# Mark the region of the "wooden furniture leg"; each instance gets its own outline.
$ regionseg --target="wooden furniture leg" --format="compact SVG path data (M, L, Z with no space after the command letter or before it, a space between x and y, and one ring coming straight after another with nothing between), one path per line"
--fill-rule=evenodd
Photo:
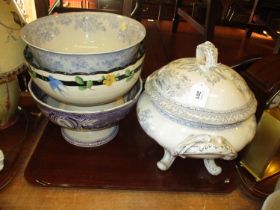
M259 0L255 0L253 6L249 19L248 24L252 24L253 23L253 19L259 2ZM253 31L252 28L250 28L250 27L246 29L246 38L250 38Z
M172 32L175 33L177 32L178 25L180 17L179 18L178 9L179 8L182 6L182 0L176 0L174 14L172 28Z
M216 14L217 14L218 4L218 0L207 0L207 9L206 14L205 27L205 31L203 35L204 35L204 40L213 41L214 37L214 33L215 25L217 17Z
M275 54L280 54L280 37L279 35L276 41L276 43L274 47L273 52Z
M219 10L219 0L207 0L206 13L205 22L206 23L202 24L197 21L190 15L182 9L182 0L177 0L176 2L174 14L172 30L175 34L176 32L178 27L179 19L180 17L189 22L197 31L203 35L203 39L205 40L212 41L214 37L214 32L217 15L215 14L218 14L217 10Z

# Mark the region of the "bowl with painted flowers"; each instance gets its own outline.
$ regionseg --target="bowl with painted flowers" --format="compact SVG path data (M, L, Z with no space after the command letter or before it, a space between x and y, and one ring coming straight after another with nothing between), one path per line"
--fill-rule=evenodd
M40 87L48 95L61 102L78 106L91 106L108 103L113 101L127 93L135 84L139 79L143 64L144 58L144 52L143 47L139 48L137 57L129 64L121 68L115 68L108 71L101 71L87 74L77 73L66 73L58 71L54 72L40 66L36 58L34 58L33 54L27 46L24 53L29 73L34 83Z
M31 95L37 104L42 113L53 123L61 127L61 132L64 139L71 144L81 147L96 147L105 144L114 139L118 132L119 128L118 122L125 118L128 113L132 110L138 99L142 90L142 81L140 77L137 82L126 94L110 103L94 106L84 107L66 104L58 101L48 95L32 80L29 83L28 88Z
M39 18L23 27L21 31L21 38L30 48L34 56L38 61L41 67L46 68L52 71L60 71L66 73L92 73L100 71L107 71L111 69L125 66L133 60L137 55L138 49L146 34L144 26L139 22L131 18L117 14L102 12L69 12L71 13L56 14Z

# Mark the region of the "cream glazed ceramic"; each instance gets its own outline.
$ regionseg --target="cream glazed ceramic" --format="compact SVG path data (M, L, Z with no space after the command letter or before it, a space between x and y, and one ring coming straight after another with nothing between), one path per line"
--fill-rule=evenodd
M33 81L47 94L60 102L80 106L94 106L111 102L127 93L135 84L139 79L143 64L144 58L144 51L139 52L137 59L122 68L117 68L104 72L97 72L89 74L68 74L61 72L53 72L49 70L38 67L36 60L28 49L25 49L25 55L26 63L29 68L28 71Z
M162 170L166 170L170 167L177 156L184 158L189 157L204 159L205 166L209 173L213 175L217 175L221 173L223 169L216 165L214 159L219 158L230 160L236 158L239 151L252 140L255 134L256 126L255 114L257 103L253 94L241 76L230 68L217 62L217 50L213 44L209 42L205 42L197 47L196 54L196 58L184 58L174 61L158 70L148 77L145 86L145 90L138 100L137 109L137 114L139 122L146 133L164 148L164 156L157 164L158 168Z

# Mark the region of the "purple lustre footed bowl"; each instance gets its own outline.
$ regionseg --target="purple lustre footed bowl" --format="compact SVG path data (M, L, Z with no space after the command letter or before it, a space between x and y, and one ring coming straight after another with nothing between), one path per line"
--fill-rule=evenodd
M124 118L131 110L139 98L143 86L141 78L139 78L138 82L133 86L129 92L117 100L111 103L97 106L85 107L81 107L65 104L57 101L45 93L31 80L28 86L31 95L35 100L39 108L46 117L52 122L61 127L62 134L65 140L74 145L82 147L94 147L102 145L112 140L118 132L118 122Z

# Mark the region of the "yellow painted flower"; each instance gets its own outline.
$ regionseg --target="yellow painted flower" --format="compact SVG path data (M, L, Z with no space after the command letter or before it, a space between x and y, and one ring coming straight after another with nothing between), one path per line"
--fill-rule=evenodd
M121 30L124 31L127 29L127 23L123 22L122 24L121 22Z
M107 86L111 86L116 80L114 74L108 74L103 81L103 84Z

